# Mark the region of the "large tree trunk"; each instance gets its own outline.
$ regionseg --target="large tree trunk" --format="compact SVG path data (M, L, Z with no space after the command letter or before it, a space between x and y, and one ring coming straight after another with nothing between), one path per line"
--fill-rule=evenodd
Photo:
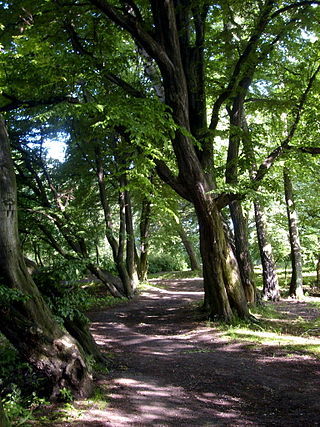
M18 350L22 356L51 380L53 388L52 397L57 397L60 389L65 387L71 390L75 396L86 396L90 392L92 384L92 378L88 370L82 349L76 340L65 330L58 325L35 285L28 271L23 258L18 237L17 214L16 185L13 163L10 154L10 146L4 122L1 118L0 125L0 272L0 284L8 289L8 302L0 304L1 319L0 330Z
M199 223L200 237L200 248L203 264L203 273L206 296L206 303L210 308L210 318L219 318L231 323L234 318L234 312L240 317L244 318L249 316L248 308L243 288L236 258L234 256L233 251L226 238L221 216L213 202L207 201L201 205L195 204ZM210 197L207 193L206 197Z
M289 173L287 168L285 167L283 171L284 181L284 187L286 204L288 221L289 235L290 244L291 250L291 258L292 272L289 292L290 296L296 297L298 299L303 297L303 285L302 262L301 248L299 234L298 223L298 219L294 199L292 183Z
M269 242L267 234L267 227L265 218L262 206L257 202L254 203L256 225L259 249L262 266L263 274L263 299L275 301L279 300L280 296L280 292L277 274L275 268L272 252L272 248Z

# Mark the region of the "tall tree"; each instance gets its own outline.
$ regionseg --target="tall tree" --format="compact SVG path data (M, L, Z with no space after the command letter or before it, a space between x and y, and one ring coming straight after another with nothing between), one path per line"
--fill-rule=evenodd
M1 117L0 124L0 205L0 284L7 289L8 301L1 301L0 308L2 321L0 327L1 331L27 360L50 379L53 387L52 396L55 397L59 395L60 389L67 387L77 396L85 396L90 392L92 384L92 378L86 363L84 351L72 336L58 324L43 299L29 274L21 251L18 234L17 217L16 183L13 163L11 159L9 141L4 121Z
M231 108L235 99L245 102L253 88L257 89L280 65L286 47L292 52L296 47L290 40L302 40L300 28L304 25L314 29L313 23L318 16L317 2L276 2L272 0L259 1L249 0L239 3L232 2L213 3L204 0L197 2L182 0L121 1L92 0L84 4L75 3L65 4L42 2L34 9L28 0L22 32L31 36L18 39L25 50L23 56L35 55L29 40L36 40L44 34L48 35L37 60L26 63L39 74L38 63L44 64L40 56L51 49L51 42L56 47L49 56L54 76L41 76L42 93L37 92L33 99L27 89L30 85L10 87L15 75L6 74L4 86L10 89L2 97L3 109L32 106L38 101L43 105L59 100L78 102L79 87L83 86L83 74L77 71L77 66L88 77L85 82L86 87L97 99L97 107L104 109L105 119L100 122L101 127L114 122L134 136L140 148L144 139L147 156L152 156L159 176L184 198L193 203L199 222L201 252L204 274L204 286L211 314L231 322L235 313L242 317L248 316L247 302L237 262L226 237L220 213L221 208L240 198L237 189L231 194L219 191L215 183L219 169L213 164L214 142L220 130L218 124L223 125L222 114L224 107ZM305 102L317 75L318 69L297 106L289 137L277 147L272 146L270 154L267 147L253 182L245 185L256 190L270 167L284 152L292 141L301 116L301 107ZM141 51L146 53L156 71L163 90L163 98L167 111L156 98L156 86L143 71ZM223 42L223 23L232 24L232 31L237 35L227 44ZM110 90L103 91L110 83L118 87L116 107L110 101ZM211 103L211 122L207 124L207 101ZM53 35L62 25L64 29L58 41ZM110 46L114 46L111 34L119 47L110 55ZM223 15L227 9L231 11L230 20L224 20ZM64 63L68 63L74 74L71 79ZM301 94L301 86L295 85L297 99ZM161 132L157 131L156 120L162 122ZM160 117L171 117L166 126ZM153 149L145 143L150 139L153 143ZM290 60L285 58L285 65L290 65ZM124 55L121 63L119 52ZM155 113L151 120L150 110ZM237 188L245 183L239 181ZM137 54L132 54L138 45Z

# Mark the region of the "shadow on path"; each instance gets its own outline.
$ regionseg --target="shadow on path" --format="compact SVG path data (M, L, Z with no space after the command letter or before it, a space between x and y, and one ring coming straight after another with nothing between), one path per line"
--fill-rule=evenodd
M79 426L200 426L320 426L319 381L319 364L317 359L301 354L287 355L277 347L262 348L250 343L240 343L223 340L217 332L207 326L205 322L200 323L195 320L195 310L190 304L202 300L202 283L200 279L160 281L168 289L150 288L129 304L102 312L91 313L92 331L98 343L115 354L115 364L107 380L100 381L107 384L110 403L107 410L93 411Z

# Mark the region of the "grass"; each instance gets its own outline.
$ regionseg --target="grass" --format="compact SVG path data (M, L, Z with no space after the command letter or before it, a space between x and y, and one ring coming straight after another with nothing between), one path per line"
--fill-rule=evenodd
M307 353L320 358L320 339L319 335L320 327L320 317L312 321L303 319L301 316L294 319L289 318L286 314L279 311L273 303L265 303L261 306L257 306L251 312L258 321L239 321L230 326L223 324L215 324L215 327L219 329L222 336L233 340L249 342L255 343L264 346L275 347L284 351L293 352L300 352Z
M148 275L148 279L171 279L173 280L178 279L182 279L195 278L202 277L202 272L198 270L192 271L194 270L187 270L185 271L163 272L151 274Z

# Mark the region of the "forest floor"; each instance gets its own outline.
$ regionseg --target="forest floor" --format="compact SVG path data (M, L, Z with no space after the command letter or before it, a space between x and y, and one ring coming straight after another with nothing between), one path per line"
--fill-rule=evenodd
M225 335L224 330L204 320L197 304L203 299L201 279L153 280L151 287L147 287L131 302L102 311L91 312L92 331L98 343L111 359L110 373L96 377L97 392L92 400L75 402L66 421L52 420L49 425L59 427L109 426L113 427L132 426L140 427L169 426L320 426L320 373L319 358L302 350L320 343L319 328L312 328L313 322L320 317L319 310L308 303L285 299L274 305L279 315L275 323L275 330L280 323L286 322L289 331L296 328L303 322L310 322L310 328L289 345L282 345L283 334L276 341L270 332L270 340L252 341L249 333L245 333L242 340ZM264 329L258 327L254 338L264 334Z

